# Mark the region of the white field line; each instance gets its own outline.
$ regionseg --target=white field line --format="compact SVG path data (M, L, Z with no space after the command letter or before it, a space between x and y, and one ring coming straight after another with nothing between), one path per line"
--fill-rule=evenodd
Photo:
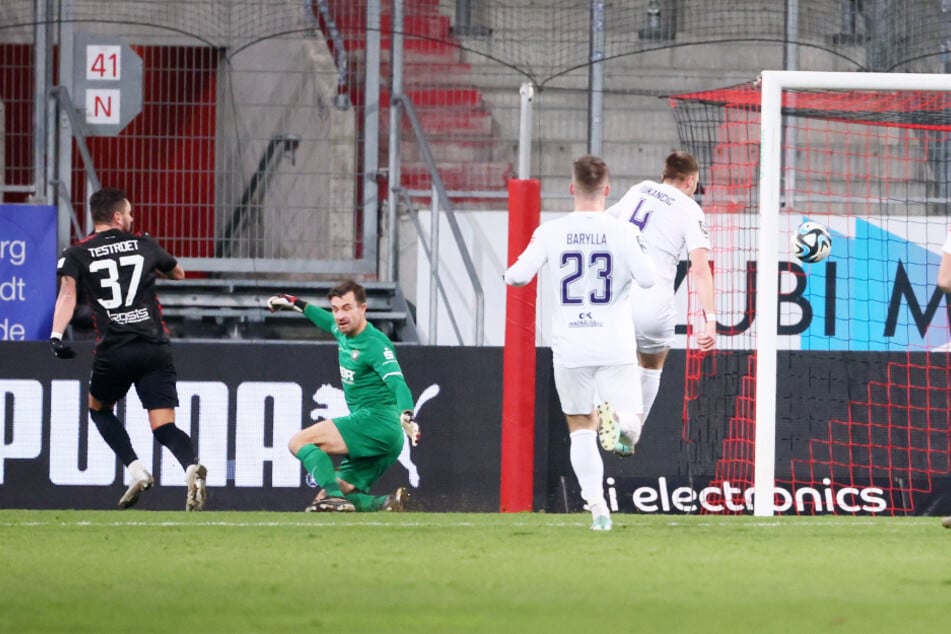
M22 522L0 521L0 527L6 528L51 526L72 527L222 527L245 528L276 527L301 528L335 528L350 529L358 527L375 527L390 528L413 527L480 528L485 527L486 523L465 521L447 521L430 522L414 520L408 521L381 522L377 521L331 522L316 519L312 521L295 520L279 521L233 521L221 520L199 521L151 521L139 520L117 521L93 521L87 520L65 521L30 521ZM672 528L710 528L714 527L735 528L752 527L761 528L788 527L811 528L820 527L850 529L860 526L872 526L881 524L883 520L874 518L840 521L809 518L784 518L751 522L740 522L723 519L692 522L680 520L673 520L659 524L653 522L641 523L633 516L622 514L613 516L618 526L641 524L645 528L664 526ZM588 526L588 515L576 514L580 521L500 521L500 525L507 527L543 527L554 528ZM889 527L904 528L910 525L923 525L938 522L938 518L920 517L894 518L897 522ZM882 518L890 522L893 518Z
M70 522L57 521L51 522L0 522L0 527L30 527L49 526L72 527L226 527L246 528L271 527L335 528L384 527L394 528L405 527L459 527L484 527L486 524L470 522L400 522L396 523L369 521L335 523L324 521L289 521L285 522L273 521L252 522L240 521L201 521L193 522L161 521L152 522L142 521L110 522L86 521ZM515 523L505 523L505 526L544 526L555 527L570 526L574 527L584 525L580 522L550 523L519 522Z

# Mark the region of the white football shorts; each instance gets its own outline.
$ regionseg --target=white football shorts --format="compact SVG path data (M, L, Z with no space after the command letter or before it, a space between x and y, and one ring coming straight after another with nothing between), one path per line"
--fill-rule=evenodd
M673 290L663 283L645 289L633 286L631 290L632 314L635 327L637 348L638 352L649 353L659 353L669 349L674 346L675 318L675 306Z
M563 413L570 415L580 415L593 413L596 395L600 401L610 402L615 411L640 415L643 411L642 393L637 363L620 365L575 367L567 368L557 365L553 366L555 383Z

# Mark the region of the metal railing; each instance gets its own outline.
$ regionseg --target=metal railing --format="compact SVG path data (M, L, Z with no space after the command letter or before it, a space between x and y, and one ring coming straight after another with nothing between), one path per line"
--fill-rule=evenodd
M70 126L70 132L75 141L83 163L84 172L92 192L98 191L101 186L94 162L86 140L86 127L70 97L68 89L64 86L56 86L51 88L50 95L59 105L59 110L67 116ZM65 205L68 211L73 230L77 236L82 236L85 232L73 205L67 181L61 177L50 179L50 183L59 194L58 199L61 205ZM64 235L60 240L66 240ZM91 231L91 226L86 228Z
M252 221L252 217L256 208L252 203L264 196L270 177L275 171L285 156L289 152L291 164L295 165L295 152L300 142L300 136L292 134L285 134L271 138L262 155L257 168L247 185L238 204L227 221L221 236L215 240L215 257L231 257L234 246L234 238L246 223Z
M394 188L390 191L397 195L408 212L416 230L419 241L427 259L432 266L434 262L434 254L429 242L426 238L418 215L418 211L408 191L401 188ZM433 282L446 308L449 321L459 345L464 345L464 340L454 312L440 277L435 275ZM435 343L432 328L429 334L430 342Z
M465 242L455 214L455 209L449 197L444 183L439 173L429 145L411 99L406 95L392 95L391 100L392 107L399 107L403 112L410 123L420 150L421 157L430 174L434 191L439 203L434 209L434 215L441 209L445 214L475 296L474 345L482 345L484 340L484 295L479 276ZM437 270L433 278L439 278ZM431 249L426 249L428 256ZM433 265L438 267L438 261Z
M351 106L348 90L347 76L348 72L348 54L346 50L344 40L332 16L327 0L315 0L311 6L311 13L317 22L317 15L314 11L314 4L324 24L333 44L333 51L337 72L337 93L334 100L334 106L340 110L346 110ZM308 0L309 5L313 0Z

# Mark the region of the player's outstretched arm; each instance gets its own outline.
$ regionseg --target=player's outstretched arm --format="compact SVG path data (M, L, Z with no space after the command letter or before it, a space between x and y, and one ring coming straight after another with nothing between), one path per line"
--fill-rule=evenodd
M293 295L285 293L270 297L267 301L267 307L270 312L276 312L284 310L290 310L303 313L310 321L323 330L332 333L335 325L335 320L331 312L320 307L314 304L309 303Z

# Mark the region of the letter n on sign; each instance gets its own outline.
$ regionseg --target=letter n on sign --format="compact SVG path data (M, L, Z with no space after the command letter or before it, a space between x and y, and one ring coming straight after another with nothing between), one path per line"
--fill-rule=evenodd
M118 124L120 120L120 91L113 89L86 89L86 122L90 124Z

